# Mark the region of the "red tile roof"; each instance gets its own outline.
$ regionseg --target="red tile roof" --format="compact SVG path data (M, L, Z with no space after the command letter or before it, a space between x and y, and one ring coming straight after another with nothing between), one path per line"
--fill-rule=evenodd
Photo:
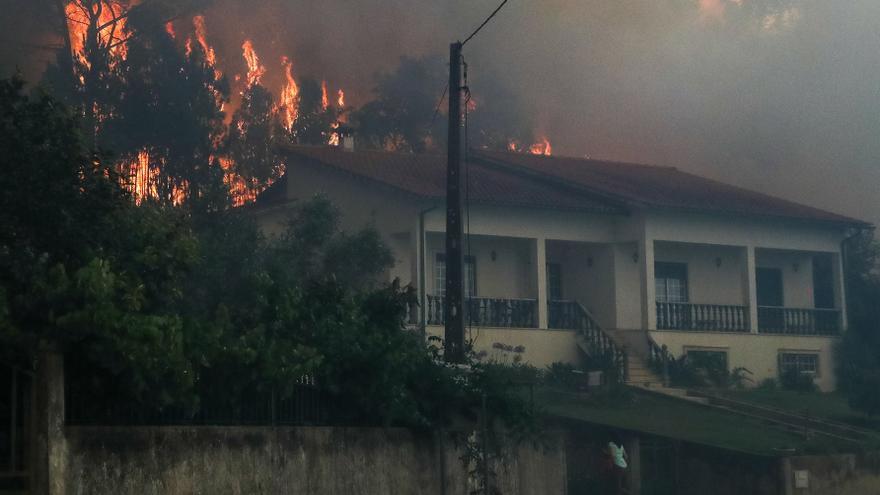
M563 157L547 157L528 154L472 150L469 159L469 193L471 201L486 204L624 213L633 208L661 209L778 218L860 226L869 225L862 221L683 172L673 167L634 164ZM438 154L407 154L365 150L349 151L328 147L291 146L282 148L282 152L304 164L329 167L367 181L384 185L421 198L440 199L445 196L446 156Z
M300 164L325 166L374 183L379 183L424 199L441 199L445 197L446 185L446 156L437 154L407 154L365 150L345 151L337 148L296 146L283 148L283 152L291 159L299 160ZM472 162L468 166L469 198L474 203L570 210L582 210L612 213L626 213L621 208L582 192L560 188L551 184Z
M700 212L781 218L867 226L866 222L684 172L672 167L613 162L607 161L479 150L471 152L483 163L492 164L500 169L525 172L534 177L547 177L558 183L574 184L590 192L621 201L632 206Z

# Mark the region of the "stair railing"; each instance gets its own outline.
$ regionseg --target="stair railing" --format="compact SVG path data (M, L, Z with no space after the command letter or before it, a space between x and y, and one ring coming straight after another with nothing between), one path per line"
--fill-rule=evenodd
M648 333L647 337L649 350L649 363L654 370L662 374L663 382L665 387L669 387L669 372L670 364L675 361L674 355L670 352L665 344L659 345Z
M588 309L576 301L571 301L574 316L575 328L583 337L592 353L598 358L606 358L610 361L608 365L616 372L616 379L620 382L626 382L628 375L628 358L626 350L622 348L602 329Z

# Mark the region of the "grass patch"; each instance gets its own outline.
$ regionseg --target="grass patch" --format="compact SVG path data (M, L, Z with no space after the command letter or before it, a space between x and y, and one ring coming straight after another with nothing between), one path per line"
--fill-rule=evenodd
M645 392L634 392L617 400L599 399L556 389L545 388L535 392L536 400L551 415L562 418L578 420L651 434L758 455L790 455L794 453L816 453L849 452L866 447L846 441L823 436L808 438L764 423L758 420L680 400Z
M729 391L720 392L725 396L735 400L740 400L768 406L811 417L822 418L863 428L880 431L880 418L869 418L862 413L853 410L849 407L847 397L840 393L801 392L786 390L755 390Z

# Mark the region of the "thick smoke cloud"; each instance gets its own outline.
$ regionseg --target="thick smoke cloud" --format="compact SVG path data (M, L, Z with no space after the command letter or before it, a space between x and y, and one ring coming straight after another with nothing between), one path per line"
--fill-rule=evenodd
M552 141L557 154L665 164L880 223L880 30L880 2L873 0L592 0L511 0L493 22L464 49L470 68L471 86L479 102L481 88L496 88L498 80L524 104L524 112ZM268 66L267 84L277 83L281 73L276 62L283 53L292 57L296 73L327 79L332 86L347 88L350 104L366 102L376 72L393 69L400 56L446 55L449 42L464 37L498 4L495 0L217 0L206 12L209 34L221 57L236 57L227 64L240 64L241 39L250 37Z

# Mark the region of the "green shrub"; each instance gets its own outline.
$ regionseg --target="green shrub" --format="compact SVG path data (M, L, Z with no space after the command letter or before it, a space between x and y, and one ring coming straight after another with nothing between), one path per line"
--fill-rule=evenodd
M818 388L814 381L813 375L798 372L796 369L790 369L783 371L780 375L780 383L783 389L804 392L812 392L817 390Z
M770 391L779 389L779 384L777 379L773 378L767 378L762 380L759 383L756 388L760 390Z

